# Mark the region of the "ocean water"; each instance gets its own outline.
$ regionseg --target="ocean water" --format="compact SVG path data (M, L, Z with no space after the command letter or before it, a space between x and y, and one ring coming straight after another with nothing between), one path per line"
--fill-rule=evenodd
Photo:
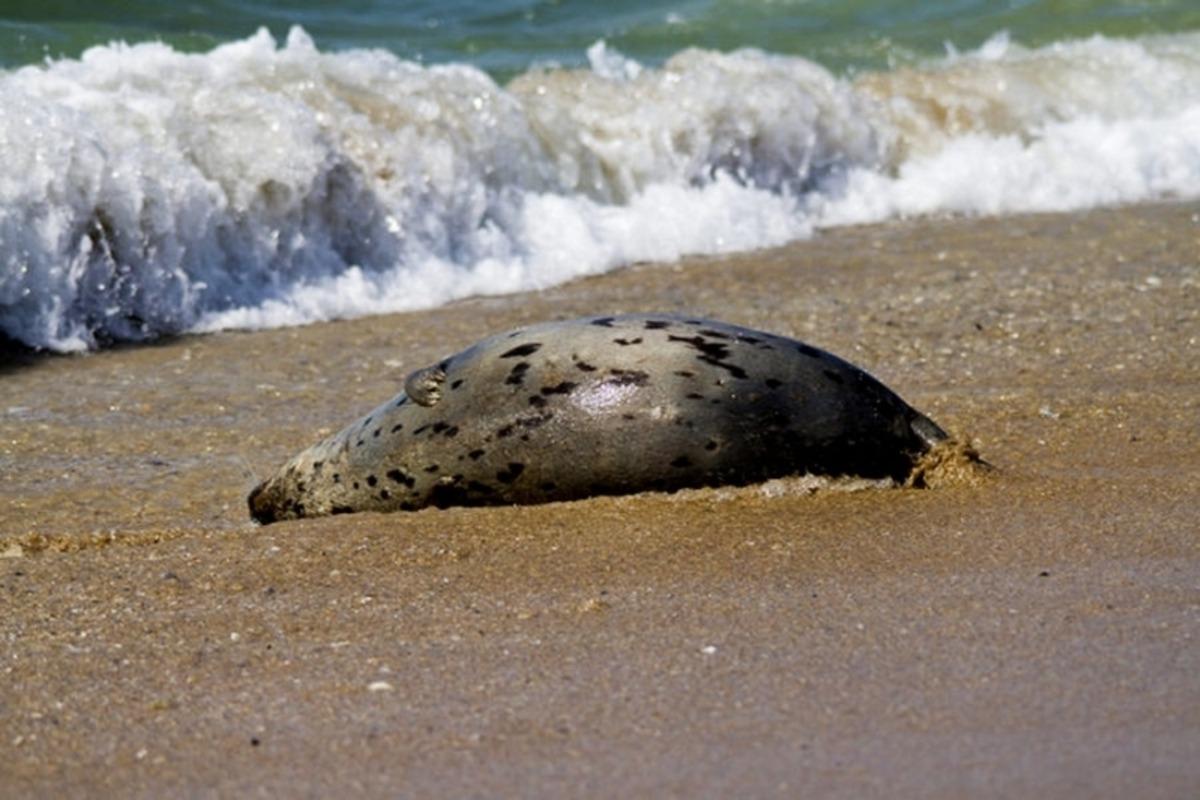
M809 236L824 227L924 214L1004 214L1200 196L1200 9L1195 2L915 2L911 0L704 2L363 2L340 4L220 0L184 4L44 2L0 6L0 333L28 346L66 352L175 333L279 326L437 305L465 295L535 289L636 261L753 249Z

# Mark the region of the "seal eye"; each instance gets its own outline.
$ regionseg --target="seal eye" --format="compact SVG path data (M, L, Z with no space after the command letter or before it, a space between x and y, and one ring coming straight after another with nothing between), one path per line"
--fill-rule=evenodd
M446 379L446 373L442 363L413 372L405 381L405 391L406 395L421 406L432 407L440 400L442 393L442 386Z

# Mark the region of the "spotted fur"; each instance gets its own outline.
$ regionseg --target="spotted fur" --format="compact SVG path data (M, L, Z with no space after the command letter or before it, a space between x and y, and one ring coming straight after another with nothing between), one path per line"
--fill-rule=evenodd
M946 434L863 370L825 352L791 339L720 322L657 314L637 314L541 324L495 336L409 376L403 392L345 429L294 457L249 495L250 514L260 522L363 510L389 511L460 505L527 504L647 490L748 483L785 475L803 473L903 478L920 455Z

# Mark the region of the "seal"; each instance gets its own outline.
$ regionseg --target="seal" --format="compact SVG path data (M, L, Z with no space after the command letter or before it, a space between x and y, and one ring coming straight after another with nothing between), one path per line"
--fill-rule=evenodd
M249 494L250 514L258 522L361 511L392 511L461 505L531 504L601 495L748 483L801 473L904 479L920 457L948 434L859 367L803 342L718 321L665 314L629 314L539 324L496 335L408 376L402 392L347 428L295 456Z

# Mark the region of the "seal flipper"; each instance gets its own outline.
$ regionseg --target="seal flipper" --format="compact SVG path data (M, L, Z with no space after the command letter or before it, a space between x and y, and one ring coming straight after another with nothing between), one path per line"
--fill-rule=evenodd
M909 426L928 449L949 438L947 432L925 415L916 412L916 416L909 422Z
M440 400L442 393L442 385L447 377L442 363L416 371L409 375L405 382L405 392L408 397L421 406L432 407Z

